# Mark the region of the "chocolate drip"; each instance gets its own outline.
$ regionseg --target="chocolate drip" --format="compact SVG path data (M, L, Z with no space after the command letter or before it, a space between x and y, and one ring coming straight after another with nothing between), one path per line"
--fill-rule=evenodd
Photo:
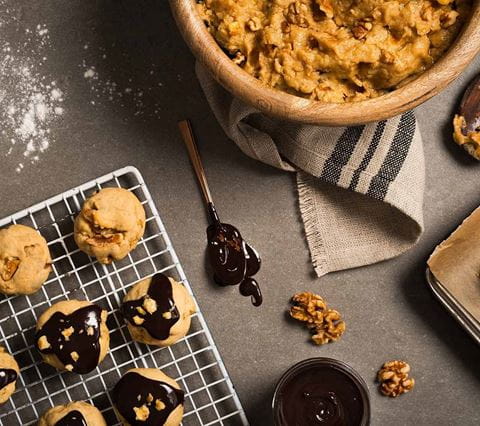
M211 202L208 206L212 224L207 228L208 250L210 262L214 272L214 279L216 283L223 286L232 285L240 285L240 293L244 296L251 296L252 303L256 306L260 306L263 300L259 285L252 277L259 271L261 264L261 260L256 250L244 241L238 229L229 224L221 223L213 205Z
M68 315L56 311L37 333L36 337L37 345L40 338L45 336L50 346L40 351L44 354L55 354L58 358L65 366L72 365L71 371L81 374L85 374L90 372L95 369L98 364L100 353L100 333L101 315L102 309L96 305L90 305L79 309Z
M283 385L279 399L281 407L280 416L281 420L280 425L312 426L317 425L333 426L360 425L364 414L364 409L362 405L362 396L355 382L342 372L330 367L311 367L300 372Z
M14 382L17 379L18 375L16 371L12 369L6 369L0 368L0 389L2 389L9 384Z
M55 426L87 426L87 425L86 421L81 412L80 412L76 410L70 412L65 416L55 423Z
M147 295L138 300L125 302L121 309L122 313L131 325L144 327L153 338L160 340L168 339L172 326L179 320L180 316L179 312L174 302L173 295L172 285L169 279L165 275L158 273L152 277L148 290ZM148 312L148 297L156 302L156 309L152 312ZM144 321L140 324L135 323L134 316Z
M114 388L112 394L114 403L118 411L131 426L159 426L165 424L168 417L175 409L184 402L184 392L171 386L164 382L147 378L142 375L135 372L128 372L119 381ZM134 408L140 408L144 406L148 409L148 416L145 421L137 420Z

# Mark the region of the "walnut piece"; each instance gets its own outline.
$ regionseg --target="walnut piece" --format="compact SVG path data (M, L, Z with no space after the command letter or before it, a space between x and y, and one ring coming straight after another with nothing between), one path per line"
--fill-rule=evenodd
M70 340L70 336L74 333L74 327L72 326L66 329L65 329L61 332L65 339L65 341L69 341Z
M339 340L338 339L342 336L345 331L345 322L341 318L341 316L337 310L328 309L324 316L324 320L322 324L318 324L311 330L315 333L312 337L313 342L319 345Z
M140 406L142 407L134 407L133 409L136 415L136 420L141 421L146 421L148 418L150 414L149 408L145 405Z
M410 368L409 364L403 361L394 360L396 361L385 362L377 375L377 379L380 384L380 390L383 395L391 397L396 397L413 389L415 382L413 378L409 377Z
M40 350L42 351L49 348L51 346L46 336L44 335L42 335L38 340L37 344L39 349Z
M143 301L142 306L145 310L147 312L150 314L153 314L157 309L157 305L156 300L148 296L146 296Z
M0 276L4 281L8 281L12 279L15 274L16 273L20 263L20 259L16 257L13 257L9 256L4 259L3 266L1 270L0 271Z
M159 399L156 399L155 403L155 407L157 411L162 411L166 407L164 403Z
M308 292L296 293L292 298L292 306L290 310L291 317L300 321L305 322L312 335L312 340L315 344L319 345L338 340L342 336L346 329L345 322L342 320L339 312L335 310L327 308L327 304L321 296Z

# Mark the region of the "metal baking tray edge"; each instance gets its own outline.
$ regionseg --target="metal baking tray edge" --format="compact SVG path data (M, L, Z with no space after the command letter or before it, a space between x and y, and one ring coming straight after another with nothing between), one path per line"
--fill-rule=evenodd
M435 296L464 329L469 333L478 344L480 344L480 325L458 302L455 298L453 298L440 282L439 282L431 271L428 266L426 269L426 280Z

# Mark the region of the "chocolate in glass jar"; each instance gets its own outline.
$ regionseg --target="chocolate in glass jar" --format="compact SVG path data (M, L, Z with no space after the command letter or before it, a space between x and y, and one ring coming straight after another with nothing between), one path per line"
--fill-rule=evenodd
M276 388L273 400L273 412L275 424L279 426L313 426L317 425L328 426L364 426L370 423L370 407L368 389L364 381L351 367L340 361L327 358L312 358L296 364L283 375Z

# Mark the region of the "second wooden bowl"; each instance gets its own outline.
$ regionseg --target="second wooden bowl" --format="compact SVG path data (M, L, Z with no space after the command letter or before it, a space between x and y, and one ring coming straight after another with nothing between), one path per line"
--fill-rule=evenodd
M291 95L269 87L250 75L231 61L207 30L196 9L196 0L170 0L172 11L185 40L198 60L206 66L217 81L235 96L266 114L288 120L320 125L336 126L345 125L355 125L389 118L402 113L417 106L437 94L456 78L473 59L480 50L480 0L474 0L473 10L460 35L444 56L428 70L404 86L380 97L360 102L339 104L314 101Z

